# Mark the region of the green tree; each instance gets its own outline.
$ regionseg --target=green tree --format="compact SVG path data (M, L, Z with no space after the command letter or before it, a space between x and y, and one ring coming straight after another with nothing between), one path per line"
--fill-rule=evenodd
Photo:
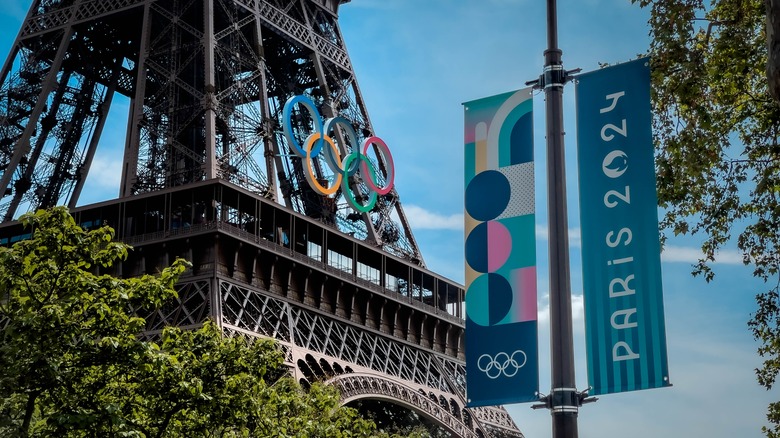
M0 251L0 436L46 436L69 437L113 436L134 437L209 437L258 436L339 437L372 436L376 425L359 417L356 410L340 406L336 389L317 384L305 392L288 374L283 366L283 355L272 340L225 338L211 321L195 332L167 327L155 342L138 338L146 323L133 310L153 308L175 297L174 283L188 265L181 259L155 276L123 279L97 273L127 256L128 246L113 241L113 231L107 227L88 232L79 227L64 207L23 216L22 221L33 232L30 238Z
M758 352L765 359L757 374L758 382L769 390L774 384L780 368L780 339L778 285L780 266L780 162L780 106L772 96L779 81L776 55L768 56L780 49L776 41L779 9L774 6L776 0L715 0L706 3L701 0L632 0L650 9L650 19L654 120L654 134L656 139L659 203L667 212L661 224L674 234L703 234L702 258L693 270L710 282L714 274L709 265L726 242L735 241L746 263L754 267L754 275L767 283L767 289L757 292L757 308L748 325L760 345ZM780 432L780 403L769 406L768 418L773 426L764 430L769 437L777 437Z

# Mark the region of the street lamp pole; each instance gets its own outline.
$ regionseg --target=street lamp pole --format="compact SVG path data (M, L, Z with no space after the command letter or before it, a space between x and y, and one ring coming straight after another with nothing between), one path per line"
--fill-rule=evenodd
M547 0L547 37L548 47L544 54L545 60L544 73L540 81L544 89L546 104L546 134L549 232L550 303L552 389L547 401L547 406L551 410L553 438L578 438L577 418L581 395L576 391L574 361L570 272L569 258L563 121L562 106L564 85L568 78L562 64L562 52L558 47L556 0Z

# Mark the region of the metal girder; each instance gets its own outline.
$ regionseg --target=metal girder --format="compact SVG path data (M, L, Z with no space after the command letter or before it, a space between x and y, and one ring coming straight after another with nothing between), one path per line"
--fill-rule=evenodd
M21 39L35 37L71 26L99 19L109 15L122 12L153 0L92 0L88 1L77 2L71 6L55 8L34 14L30 19L26 20L22 28Z

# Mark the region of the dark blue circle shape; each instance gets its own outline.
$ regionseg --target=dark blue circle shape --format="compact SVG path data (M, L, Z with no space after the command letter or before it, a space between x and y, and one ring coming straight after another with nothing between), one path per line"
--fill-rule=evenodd
M471 181L466 188L465 199L465 208L467 213L476 220L481 221L486 221L494 219L502 213L507 207L510 197L511 189L510 184L506 177L500 172L493 170L487 170L476 175Z
M483 222L475 227L466 238L465 245L465 259L469 266L477 272L484 273L488 273L488 222Z
M506 278L498 274L487 274L489 283L490 308L489 312L490 316L490 324L495 325L505 318L511 308L513 301L513 294L512 287Z

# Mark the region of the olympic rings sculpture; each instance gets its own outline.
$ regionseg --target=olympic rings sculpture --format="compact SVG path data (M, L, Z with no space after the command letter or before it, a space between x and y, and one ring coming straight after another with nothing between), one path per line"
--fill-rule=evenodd
M499 352L493 357L488 354L483 354L478 358L477 365L480 371L484 372L490 379L495 379L503 375L506 377L513 377L526 363L527 357L523 350L517 350L510 355L505 352ZM519 362L519 355L522 355L522 363Z
M291 150L304 161L304 173L309 184L314 191L324 196L329 196L336 193L340 187L347 203L358 212L365 213L373 209L377 201L377 196L387 194L392 190L395 175L393 158L388 147L383 140L375 136L366 138L359 149L355 150L343 157L330 134L340 126L353 147L359 144L354 127L346 118L340 116L327 119L323 122L322 117L313 102L307 96L299 95L288 99L283 108L283 128L285 137ZM298 142L293 134L292 118L294 106L297 104L306 109L314 121L314 132L310 134L302 144ZM322 153L326 163L336 177L334 183L329 187L319 183L312 161ZM347 181L357 173L361 177L362 181L370 190L371 194L367 203L362 205L356 198ZM375 146L378 153L383 157L387 170L386 184L381 187L377 175L378 171L366 154L371 145Z

